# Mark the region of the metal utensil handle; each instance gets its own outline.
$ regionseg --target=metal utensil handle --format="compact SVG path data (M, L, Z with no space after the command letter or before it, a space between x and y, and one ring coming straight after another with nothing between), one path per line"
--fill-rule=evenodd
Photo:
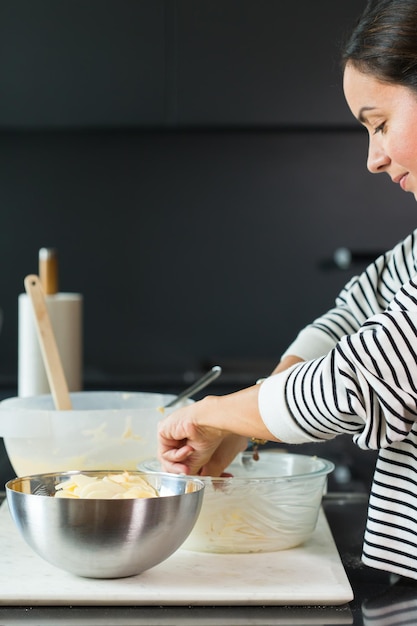
M181 401L185 399L190 397L205 387L212 382L221 374L222 370L221 366L214 366L211 370L182 392L175 398L164 407L166 408L170 408L174 406Z

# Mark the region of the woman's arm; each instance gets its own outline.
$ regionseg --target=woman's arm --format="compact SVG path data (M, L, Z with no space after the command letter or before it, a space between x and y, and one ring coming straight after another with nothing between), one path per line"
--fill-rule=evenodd
M309 440L321 441L332 438L342 433L350 434L359 447L366 449L381 449L406 438L417 421L417 278L403 285L385 311L368 319L357 333L344 336L327 356L298 365L288 371L284 390L287 412L283 408L282 398L283 388L280 374L266 379L261 388L259 400L262 417L269 430L278 438L291 443L299 443Z
M203 467L205 475L214 475L220 473L227 466L240 450L245 449L248 438L253 437L261 439L276 440L266 427L259 412L258 403L259 384L225 396L208 396L198 402L179 409L162 420L159 425L159 456L164 470L175 473L198 474Z
M174 412L171 422L168 417L160 426L159 437L160 444L159 455L165 471L184 473L198 472L202 475L219 476L239 453L247 448L249 438L263 439L273 441L275 437L266 429L259 412L259 405L258 401L259 385L246 390L220 397L209 396L199 403L190 406L189 411ZM296 356L289 356L282 360L272 374L282 371L303 360ZM186 419L199 421L202 415L206 428L201 426L192 430L185 430ZM184 432L170 431L170 428L178 428L178 423L184 426ZM198 441L199 436L204 441ZM181 445L182 440L186 445Z

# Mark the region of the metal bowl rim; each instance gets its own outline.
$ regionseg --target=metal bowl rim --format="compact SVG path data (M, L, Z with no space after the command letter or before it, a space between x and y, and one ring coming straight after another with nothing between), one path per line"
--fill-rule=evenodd
M5 486L6 492L11 492L15 494L21 494L25 496L32 496L37 498L41 497L50 498L51 496L43 494L24 493L14 488L21 481L37 481L41 484L50 478L64 479L71 476L83 474L84 475L101 476L121 474L125 470L112 470L72 470L56 472L52 472L15 477L6 482ZM160 496L164 498L169 497L177 497L177 495L190 495L205 489L205 483L199 476L192 476L180 475L164 472L155 472L140 470L128 470L129 475L138 476L158 476L174 480L178 480L183 483L192 483L198 487L195 491L187 493L170 496ZM114 501L110 498L101 498L100 501ZM142 500L139 498L130 498L127 500ZM144 501L150 498L143 498Z

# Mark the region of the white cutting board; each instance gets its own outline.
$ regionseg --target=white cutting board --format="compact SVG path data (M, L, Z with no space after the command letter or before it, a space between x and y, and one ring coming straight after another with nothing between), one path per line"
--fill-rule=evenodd
M65 572L49 564L35 554L22 539L12 520L5 500L0 509L0 605L77 605L148 606L191 605L340 605L352 600L353 594L324 514L320 512L317 528L312 537L302 546L288 550L268 553L227 555L192 552L180 549L163 563L137 576L121 579L103 580L82 578Z

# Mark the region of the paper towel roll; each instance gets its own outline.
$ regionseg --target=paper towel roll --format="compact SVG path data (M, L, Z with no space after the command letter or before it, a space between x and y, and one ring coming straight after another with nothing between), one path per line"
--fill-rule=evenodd
M78 391L82 389L82 357L82 308L83 300L81 294L69 293L59 293L44 296L50 317L68 386L69 391ZM24 397L51 393L39 344L34 318L32 304L27 294L21 293L18 299L18 395Z

